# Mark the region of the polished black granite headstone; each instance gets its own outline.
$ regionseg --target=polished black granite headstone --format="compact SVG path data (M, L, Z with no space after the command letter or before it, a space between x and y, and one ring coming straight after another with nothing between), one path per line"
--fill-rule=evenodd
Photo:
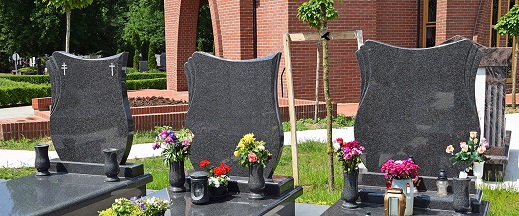
M369 172L380 172L381 165L390 159L406 159L410 156L414 156L414 160L421 168L419 172L421 176L437 176L440 169L445 169L449 178L458 175L458 171L462 169L461 165L452 167L451 154L444 153L447 145L453 145L459 149L459 142L468 140L469 132L473 130L479 131L479 124L474 95L474 84L476 72L481 57L481 53L476 45L468 39L456 42L425 49L410 49L397 47L374 41L367 41L357 53L362 80L362 92L355 124L355 138L366 147L363 157L363 161Z
M192 152L190 159L195 169L199 169L198 162L207 159L217 165L221 161L232 166L230 175L237 176L248 176L248 168L239 166L236 158L233 154L234 150L241 138L248 133L254 133L257 140L262 140L266 142L266 148L273 154L273 158L265 169L265 177L270 178L280 157L283 144L283 134L278 107L277 90L277 75L281 53L251 60L235 61L224 60L202 52L195 52L185 65L185 71L188 79L189 91L189 106L186 118L186 126L192 130L195 136L192 147Z
M54 52L47 64L52 84L52 107L50 117L50 128L52 141L61 160L66 161L101 163L105 161L101 150L109 148L117 148L118 162L124 164L130 151L134 131L128 102L126 84L126 76L122 69L126 66L124 53L109 57L94 60L88 59L83 59L65 52Z
M16 179L4 182L0 182L0 215L12 216L25 215L97 215L97 211L109 208L115 199L122 197L142 196L146 195L146 183L152 182L152 176L148 174L133 178L123 178L118 182L104 182L106 176L98 175L92 175L56 173L51 173L51 176L39 176L31 175Z

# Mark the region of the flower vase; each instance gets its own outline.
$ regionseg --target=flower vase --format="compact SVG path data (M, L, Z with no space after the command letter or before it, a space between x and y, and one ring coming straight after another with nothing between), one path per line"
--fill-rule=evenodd
M249 198L250 199L264 199L265 197L264 192L265 184L265 180L263 175L264 169L264 167L260 164L254 164L250 166L249 167L249 177L248 186L250 191Z
M225 198L227 196L228 192L228 186L226 185L222 185L219 187L209 187L209 191L210 199L213 200L221 200Z
M477 181L481 181L482 179L484 168L484 163L486 162L482 161L484 162L473 162L473 173L476 178L477 176Z
M105 180L107 182L115 182L120 181L119 176L118 178L119 170L119 165L117 161L117 150L114 148L103 149L104 157L105 157L104 164L104 172L107 177Z
M453 206L455 211L458 212L466 212L470 210L470 205L469 188L470 178L453 178Z
M401 188L403 191L406 197L406 206L404 215L411 215L413 214L414 202L414 193L412 188L413 184L412 180L410 179L393 179L392 182L392 188ZM409 188L408 189L407 184L409 184Z
M178 193L183 192L186 190L185 185L184 187L185 182L184 161L170 161L169 184L170 182L170 191Z
M343 187L341 199L344 201L342 205L345 208L351 209L354 208L358 208L358 205L356 201L357 200L359 195L358 192L358 177L359 171L360 170L356 169L352 172L343 172L344 176L344 187Z
M51 173L47 170L50 168L50 162L48 154L48 151L49 145L45 144L39 144L34 146L34 147L36 153L35 162L35 167L38 172L34 175L39 176L49 176L50 174Z

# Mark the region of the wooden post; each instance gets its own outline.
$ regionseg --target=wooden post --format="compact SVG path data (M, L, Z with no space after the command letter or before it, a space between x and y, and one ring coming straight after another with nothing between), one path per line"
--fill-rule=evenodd
M284 44L285 66L287 73L287 80L288 102L289 112L291 131L291 142L292 160L293 176L295 185L299 185L298 159L297 148L296 124L295 108L294 99L293 81L291 60L290 43L290 34L283 34Z

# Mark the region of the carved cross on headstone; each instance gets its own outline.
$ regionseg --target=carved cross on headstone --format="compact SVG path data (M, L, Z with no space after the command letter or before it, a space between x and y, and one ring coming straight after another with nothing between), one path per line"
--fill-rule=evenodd
M111 68L111 74L113 77L114 73L114 68L115 66L112 62L109 67Z
M66 75L66 69L68 69L66 64L64 62L61 68L62 70L63 68L63 75Z

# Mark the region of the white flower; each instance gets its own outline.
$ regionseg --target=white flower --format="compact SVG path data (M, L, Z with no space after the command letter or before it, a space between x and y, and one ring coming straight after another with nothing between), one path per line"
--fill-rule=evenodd
M220 181L219 183L218 178L214 177L209 177L209 184L210 186L219 187L220 185Z
M265 146L261 145L259 147L258 145L258 149L261 151L265 150Z
M338 142L334 141L333 144L333 148L336 150L334 151L338 151L340 148L340 144Z

